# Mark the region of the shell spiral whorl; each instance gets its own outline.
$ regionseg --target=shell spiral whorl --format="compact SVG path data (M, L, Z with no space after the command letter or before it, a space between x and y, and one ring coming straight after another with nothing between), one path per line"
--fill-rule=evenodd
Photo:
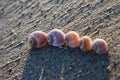
M47 34L45 32L39 31L35 31L31 33L28 38L28 42L32 49L33 48L40 48L46 45L47 45Z
M60 46L64 45L65 41L65 34L60 30L58 29L55 29L51 30L48 34L47 39L49 44L51 45L60 47Z

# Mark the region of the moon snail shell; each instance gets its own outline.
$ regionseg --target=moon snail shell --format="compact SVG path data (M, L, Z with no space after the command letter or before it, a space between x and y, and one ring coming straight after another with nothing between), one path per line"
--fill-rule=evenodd
M108 47L106 42L104 41L106 40L100 39L95 39L92 44L92 47L95 52L99 54L103 54L107 52L108 51Z
M35 31L31 33L28 38L28 42L32 49L33 48L40 48L46 45L47 45L48 41L47 43L47 34L45 32L39 31Z
M77 33L74 31L69 31L65 36L65 40L67 45L72 48L75 48L79 46L81 44L79 42L80 38L78 34L79 33Z
M80 49L83 51L91 51L92 49L92 39L91 38L87 36L83 36L82 38L81 36L80 43Z
M60 47L63 45L64 45L65 41L65 35L61 30L57 29L54 29L52 30L48 33L47 40L49 44L53 46Z

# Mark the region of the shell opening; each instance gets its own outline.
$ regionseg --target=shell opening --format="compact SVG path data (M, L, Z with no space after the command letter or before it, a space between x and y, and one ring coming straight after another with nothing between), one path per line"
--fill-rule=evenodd
M29 44L32 45L33 43L33 39L31 38L29 39L28 40Z

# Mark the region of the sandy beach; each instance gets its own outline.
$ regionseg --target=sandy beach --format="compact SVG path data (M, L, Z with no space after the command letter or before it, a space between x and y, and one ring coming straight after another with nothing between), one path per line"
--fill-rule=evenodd
M120 0L0 0L0 80L120 80ZM34 31L39 30L43 31L47 33L54 28L57 28L61 30L65 33L69 31L76 31L80 37L87 35L93 40L97 38L101 38L105 40L108 44L108 49L109 49L107 53L102 55L97 54L93 51L86 52L82 51L78 48L71 48L64 46L61 48L50 46L46 46L40 49L31 49L27 42L27 38L30 33Z

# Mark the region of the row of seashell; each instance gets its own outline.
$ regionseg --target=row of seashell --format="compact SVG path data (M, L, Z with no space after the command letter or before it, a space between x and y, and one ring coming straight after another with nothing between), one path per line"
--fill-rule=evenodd
M64 32L58 29L55 29L51 30L48 34L42 31L35 31L31 33L28 37L28 42L32 49L33 48L40 48L46 46L48 44L53 46L60 47L65 44L70 47L73 48L79 47L82 51L89 51L93 50L97 53L99 54L103 54L107 52L108 50L107 44L105 40L101 39L95 39L93 42L92 39L90 37L86 36L84 36L80 38L78 34L79 33L77 33L74 31L70 31L66 34L64 34Z

